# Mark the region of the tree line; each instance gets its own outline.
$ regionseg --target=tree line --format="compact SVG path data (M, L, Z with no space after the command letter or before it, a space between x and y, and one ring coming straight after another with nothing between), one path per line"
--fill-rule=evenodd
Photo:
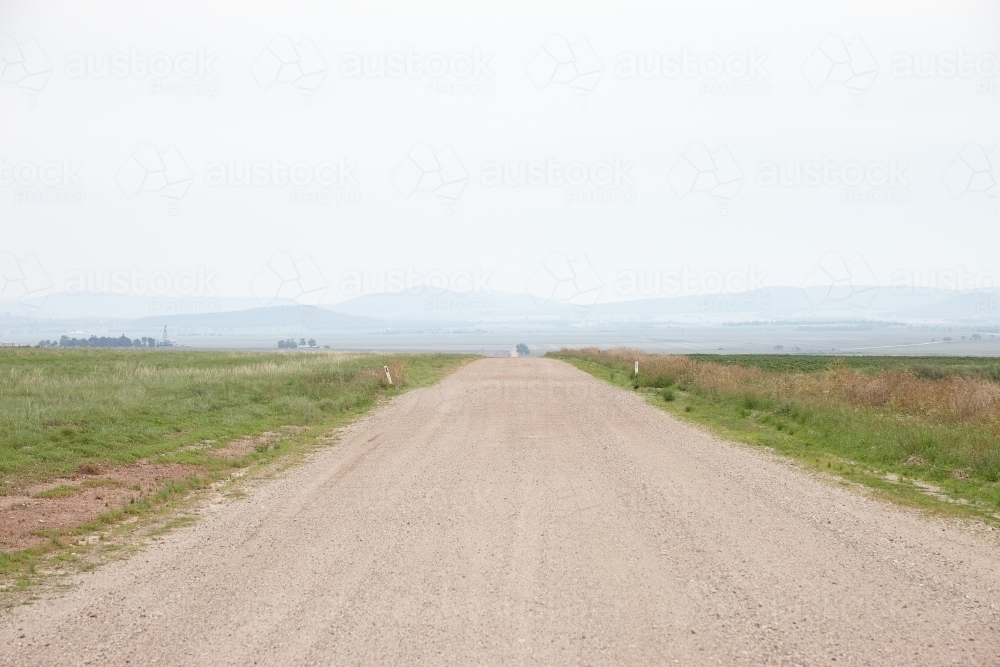
M313 348L318 346L314 338L307 341L301 337L297 343L292 337L288 339L278 341L278 348L284 349L286 348L309 347Z
M64 335L57 341L43 340L39 342L38 347L90 347L111 348L134 347L158 347L158 342L155 338L147 337L132 339L123 334L119 337L99 337L93 334L88 338L77 338Z

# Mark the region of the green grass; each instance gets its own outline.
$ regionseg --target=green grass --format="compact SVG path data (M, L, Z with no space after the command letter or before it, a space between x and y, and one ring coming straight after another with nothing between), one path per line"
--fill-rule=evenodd
M286 425L321 426L369 409L379 397L432 382L464 359L448 355L348 355L317 353L272 353L14 349L0 352L0 493L72 473L82 465L103 469L151 459L212 467L224 465L201 444L212 439L221 446L229 439ZM402 387L386 387L381 370L384 365L406 367Z
M66 485L60 485L56 487L42 492L35 493L34 497L39 498L58 498L71 496L78 491L75 487Z
M867 356L840 356L797 354L756 354L734 355L692 354L687 357L698 361L758 368L765 371L809 373L840 368L847 368L869 373L885 370L906 370L926 379L942 379L954 376L1000 382L1000 359L989 357L963 357Z
M139 462L184 463L194 467L191 475L142 492L139 488L123 506L113 507L85 526L35 533L49 539L45 544L13 553L0 553L0 575L8 590L19 590L31 582L40 564L65 560L71 549L79 553L87 550L74 544L79 536L109 529L128 519L164 512L215 481L228 478L235 470L304 452L324 432L364 412L383 400L412 388L430 385L473 357L441 354L385 355L349 355L333 353L209 352L151 350L25 349L0 349L0 495L23 494L28 487L84 471L92 474ZM305 433L289 434L273 447L259 447L242 457L215 456L212 451L241 436L254 435L291 425L311 427ZM34 496L38 498L66 498L75 492L73 485L62 484ZM390 368L396 385L390 386L384 381L383 365ZM107 480L85 479L83 486L108 485Z
M997 424L973 420L936 419L926 414L910 414L892 406L860 407L831 400L815 401L799 395L781 395L780 388L766 392L734 387L732 391L701 387L673 378L650 376L634 378L627 361L571 351L550 354L610 383L644 393L648 402L684 420L698 423L729 439L769 447L804 464L878 490L883 495L905 503L954 514L975 515L995 523L1000 516L1000 431ZM991 359L955 358L944 361L924 358L872 357L844 359L862 373L882 369L907 370L919 377L927 377L919 370L923 364L973 377L994 363ZM712 355L691 355L697 362L746 365L777 373L826 373L842 362L827 357L744 355L719 358ZM927 491L927 483L941 491Z

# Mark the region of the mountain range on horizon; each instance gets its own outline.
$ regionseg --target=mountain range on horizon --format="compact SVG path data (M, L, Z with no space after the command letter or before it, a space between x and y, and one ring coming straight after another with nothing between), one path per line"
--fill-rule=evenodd
M142 330L166 327L185 330L266 330L289 329L346 330L437 326L512 325L527 323L566 326L585 321L622 326L639 323L718 324L756 322L884 320L906 322L1000 322L1000 295L994 290L965 291L936 289L918 290L879 286L818 286L805 288L780 286L735 293L655 297L589 304L570 293L554 300L503 291L473 292L421 289L363 295L340 303L306 305L287 300L263 306L254 298L221 298L209 300L155 298L113 294L61 293L15 302L0 302L0 322L17 323L22 327L45 329L75 327L90 330L110 330L125 325Z

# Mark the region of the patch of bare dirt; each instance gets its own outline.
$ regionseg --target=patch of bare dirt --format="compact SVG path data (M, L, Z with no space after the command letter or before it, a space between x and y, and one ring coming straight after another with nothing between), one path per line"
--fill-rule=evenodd
M83 525L93 520L103 513L155 492L167 483L186 478L199 472L198 466L179 464L155 464L143 462L106 471L93 464L82 466L71 476L24 489L21 493L0 497L0 551L14 551L31 547L46 542L51 532Z
M86 524L105 512L154 493L169 482L184 479L202 471L196 465L151 463L145 462L109 469L94 463L84 463L69 476L19 490L14 494L0 495L0 551L5 552L20 550L44 543L53 532ZM222 447L215 447L216 440L206 440L184 449L207 449L212 455L235 460L255 451L266 451L288 437L307 431L311 427L286 425L274 431L238 438Z
M256 451L260 452L267 451L286 438L308 431L310 427L286 425L280 427L278 431L265 431L258 435L243 436L231 441L225 446L212 450L211 455L229 459L240 458Z

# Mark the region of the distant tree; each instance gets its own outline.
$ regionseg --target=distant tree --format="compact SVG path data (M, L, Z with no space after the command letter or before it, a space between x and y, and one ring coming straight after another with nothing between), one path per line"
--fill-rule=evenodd
M303 347L307 346L307 343L305 339L300 337L298 345Z
M523 343L517 344L515 349L517 354L520 356L526 356L530 354L530 351L527 345Z
M317 347L317 344L315 340L315 339L312 339L312 338L308 340L308 346L311 347Z

